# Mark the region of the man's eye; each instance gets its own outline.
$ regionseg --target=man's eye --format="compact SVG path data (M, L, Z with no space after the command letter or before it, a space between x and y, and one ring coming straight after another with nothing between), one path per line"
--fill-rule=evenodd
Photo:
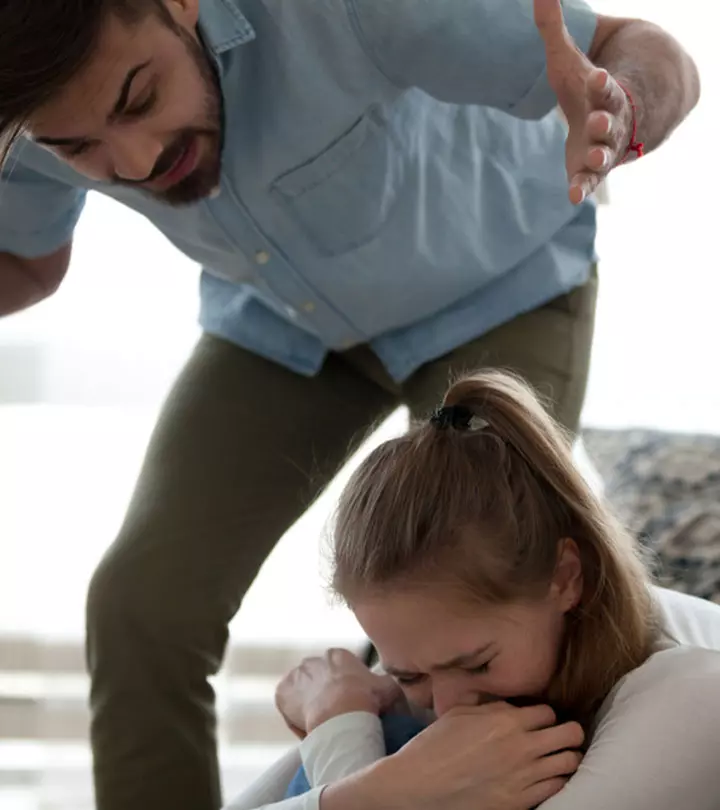
M84 142L73 146L65 147L62 151L65 156L70 157L76 157L81 155L88 151L90 144Z
M144 100L126 109L125 114L126 117L136 118L144 115L152 109L157 100L157 94L154 89Z

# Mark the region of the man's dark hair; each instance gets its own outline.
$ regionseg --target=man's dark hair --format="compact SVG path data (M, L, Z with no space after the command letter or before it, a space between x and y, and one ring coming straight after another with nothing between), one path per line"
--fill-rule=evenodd
M169 14L163 0L0 0L0 168L5 161L13 144L18 138L32 113L46 103L82 69L93 55L104 24L110 14L114 14L124 22L134 24L153 11L168 21Z

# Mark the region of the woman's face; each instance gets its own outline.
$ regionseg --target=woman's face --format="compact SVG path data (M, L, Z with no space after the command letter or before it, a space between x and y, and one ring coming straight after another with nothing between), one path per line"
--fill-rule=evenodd
M410 588L388 587L387 592L353 602L353 609L362 627L375 646L385 670L396 678L409 700L440 715L459 705L476 705L495 700L530 702L542 699L556 670L564 631L566 614L578 603L582 587L579 561L571 549L569 565L559 565L556 578L543 598L500 605L471 603L457 592L440 585Z

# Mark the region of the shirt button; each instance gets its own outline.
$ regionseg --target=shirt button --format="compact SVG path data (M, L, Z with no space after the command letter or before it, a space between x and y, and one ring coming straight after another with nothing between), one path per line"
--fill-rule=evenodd
M315 303L311 301L307 301L302 305L302 309L308 314L313 313L316 307Z
M296 319L297 317L297 312L294 308L290 306L286 306L285 311L288 317L292 319Z
M265 265L269 263L270 259L270 255L267 251L261 250L255 253L255 262L259 265Z

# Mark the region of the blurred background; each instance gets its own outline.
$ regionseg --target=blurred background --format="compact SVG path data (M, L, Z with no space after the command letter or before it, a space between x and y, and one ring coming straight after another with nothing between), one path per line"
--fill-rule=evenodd
M84 595L92 569L119 527L154 419L165 393L198 336L196 321L198 270L137 215L104 198L92 196L77 233L72 268L58 295L31 311L0 322L0 806L5 810L89 810L92 804L82 648ZM717 360L720 338L714 143L709 139L720 104L720 75L714 7L705 0L595 0L598 11L655 20L675 34L698 60L704 83L702 104L682 130L658 153L612 174L608 204L600 209L601 290L591 380L583 422L603 476L627 483L627 449L635 448L633 480L655 462L647 445L666 435L687 469L708 471L716 462L714 438L720 435L720 383ZM217 683L221 715L221 751L227 795L231 795L282 752L290 741L271 708L275 682L304 652L335 644L358 646L362 636L347 611L332 607L324 591L318 540L341 481L284 537L248 597L232 629L232 652ZM712 527L705 534L702 561L675 554L680 579L692 569L704 583L720 567ZM403 429L406 414L399 412L384 425L377 441ZM633 427L652 429L652 434L618 432ZM665 452L663 470L675 461ZM687 492L698 494L697 479Z

